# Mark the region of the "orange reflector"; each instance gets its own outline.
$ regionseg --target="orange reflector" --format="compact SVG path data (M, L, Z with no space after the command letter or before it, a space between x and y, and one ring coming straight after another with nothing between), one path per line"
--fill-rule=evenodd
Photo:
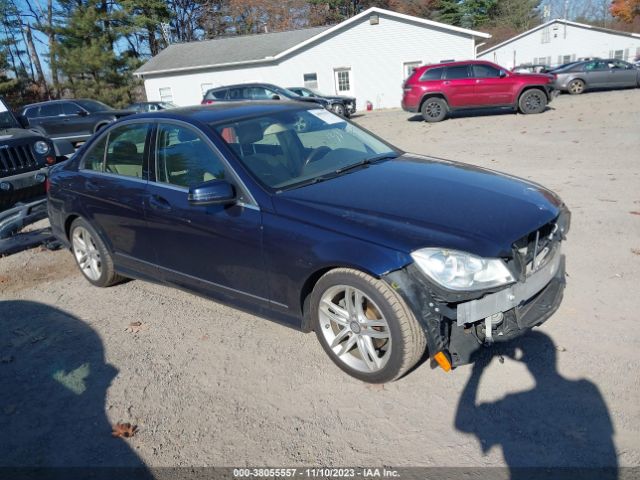
M445 353L441 351L434 355L434 359L438 364L445 372L449 372L451 369L451 365Z

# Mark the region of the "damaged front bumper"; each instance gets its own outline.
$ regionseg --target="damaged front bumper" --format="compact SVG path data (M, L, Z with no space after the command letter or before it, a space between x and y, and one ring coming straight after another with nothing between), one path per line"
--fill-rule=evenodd
M473 299L465 293L448 296L429 282L414 264L386 275L385 280L402 296L424 328L431 358L441 351L452 367L473 362L477 353L485 346L510 340L543 323L557 310L561 302L565 286L565 260L558 243L550 254L545 264L523 280L505 289Z

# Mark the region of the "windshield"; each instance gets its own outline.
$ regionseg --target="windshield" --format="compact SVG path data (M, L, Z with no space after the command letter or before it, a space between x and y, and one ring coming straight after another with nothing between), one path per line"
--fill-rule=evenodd
M11 112L8 109L2 100L0 98L0 129L16 128L20 128Z
M348 173L352 166L397 156L398 152L377 138L325 109L310 109L279 112L272 114L230 123L219 123L212 126L234 151L242 162L262 184L276 190L282 190Z
M91 113L93 113L108 110L112 110L112 108L105 104L101 102L93 100L73 100L78 104L86 110Z
M272 89L276 91L276 93L282 94L289 97L301 97L298 94L286 88L280 87L276 87Z

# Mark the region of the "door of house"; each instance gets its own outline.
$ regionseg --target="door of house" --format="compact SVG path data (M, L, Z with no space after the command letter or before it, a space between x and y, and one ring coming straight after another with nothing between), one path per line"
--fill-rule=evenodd
M334 70L335 78L335 89L337 95L345 95L349 96L353 94L353 84L352 73L350 68L343 68Z

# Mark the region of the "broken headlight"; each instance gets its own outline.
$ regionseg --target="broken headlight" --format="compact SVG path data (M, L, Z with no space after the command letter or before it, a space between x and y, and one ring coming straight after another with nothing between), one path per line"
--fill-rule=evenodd
M502 260L497 258L487 259L463 252L438 248L425 248L413 252L411 256L420 270L436 283L448 289L458 291L481 290L506 285L516 281Z

